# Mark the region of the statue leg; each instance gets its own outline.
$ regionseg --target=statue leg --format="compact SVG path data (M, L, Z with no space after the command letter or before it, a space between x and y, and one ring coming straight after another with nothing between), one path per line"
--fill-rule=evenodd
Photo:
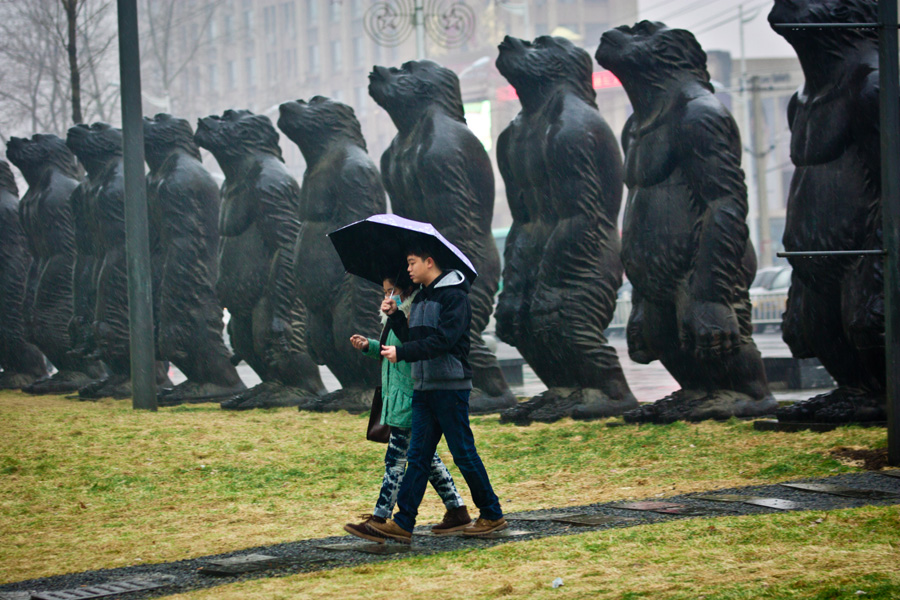
M846 312L842 304L843 289L812 290L795 276L792 281L787 310L784 319L784 337L795 357L816 356L838 385L835 390L779 409L776 413L779 420L789 422L835 422L840 423L880 421L886 419L883 376L872 375L885 364L878 352L860 351L847 336L848 329L845 325ZM853 279L847 277L841 286L853 285Z
M24 269L16 269L14 264L6 263L0 273L0 313L3 319L0 323L0 365L4 369L0 376L0 389L21 389L47 375L47 367L44 357L36 346L26 341L25 321L23 312L24 304Z
M58 370L54 375L38 380L22 390L32 394L68 394L104 377L104 369L97 360L71 354L72 339L68 328L73 316L73 303L71 259L63 256L57 256L48 260L42 270L41 277L35 296L34 313L34 341Z
M496 282L483 281L479 278L475 280L469 295L472 311L472 320L470 330L470 351L468 360L473 370L473 389L470 395L470 414L482 414L496 412L516 406L517 400L504 378L496 356L486 345L482 333L487 325L492 311L496 289Z
M305 410L328 412L345 410L355 415L370 410L375 388L381 384L380 367L378 362L367 357L350 345L349 340L352 335L358 333L370 338L378 339L381 327L375 311L380 303L380 296L376 290L356 277L347 275L343 277L328 313L310 315L309 344L317 348L316 359L327 366L341 384L341 388L298 408Z
M236 355L245 359L261 377L262 382L256 386L238 394L220 404L223 409L240 410L286 406L298 406L325 392L317 366L306 350L305 337L306 314L299 302L292 317L292 334L288 348L275 348L268 332L272 317L271 303L265 296L257 304L250 315L232 329L242 339L236 340L241 346L235 345Z

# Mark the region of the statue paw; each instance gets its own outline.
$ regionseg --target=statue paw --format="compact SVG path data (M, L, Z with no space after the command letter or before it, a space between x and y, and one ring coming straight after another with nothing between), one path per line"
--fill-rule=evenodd
M878 422L887 420L885 399L884 395L844 387L840 387L832 391L778 409L775 413L779 421L788 422L829 423Z
M360 414L370 410L375 390L371 388L352 388L348 387L337 390L318 397L312 397L309 402L299 406L299 410L307 410L315 412L331 412L346 411L352 414Z
M158 394L157 401L158 406L173 406L185 403L199 403L210 402L232 397L247 389L242 383L235 386L224 386L208 382L201 383L188 380L172 388L161 389Z
M628 411L638 408L638 402L630 392L624 398L611 398L600 390L591 388L581 388L577 394L578 402L571 411L571 417L576 420L591 420L602 419L621 415Z
M653 403L643 404L632 410L625 412L623 416L625 421L631 423L644 423L667 424L686 419L690 411L708 397L706 393L681 389Z
M75 392L98 380L80 371L59 371L52 376L41 379L24 388L23 391L30 394L39 395L45 395L66 394Z
M0 376L0 389L6 389L10 390L17 389L24 390L39 379L39 376L24 373L10 372L3 372Z
M519 403L516 397L507 387L500 395L491 395L487 392L479 388L475 388L470 392L469 405L469 410L470 414L484 414L500 412L514 407Z
M83 400L93 400L110 397L117 399L124 399L132 396L132 390L130 376L122 374L115 374L103 379L92 382L78 390L78 399Z

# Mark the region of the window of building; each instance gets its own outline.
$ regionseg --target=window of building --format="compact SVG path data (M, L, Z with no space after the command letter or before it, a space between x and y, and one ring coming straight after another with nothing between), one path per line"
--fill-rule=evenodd
M344 97L343 90L335 90L332 95L332 99L333 99L339 102L344 102Z
M257 84L255 57L248 57L245 61L245 73L247 85L248 89L255 89Z
M219 86L217 64L210 64L208 67L208 73L209 91L215 93L219 92Z
M369 98L367 86L359 86L355 88L355 111L358 117L364 117L368 112L368 108Z
M275 43L277 27L277 10L275 6L268 6L263 9L264 30L266 38L269 43Z
M356 19L362 18L364 15L364 7L363 0L352 0L351 5L351 13L353 18Z
M318 0L307 0L307 22L308 27L313 27L317 26L318 16Z
M353 65L356 67L365 67L365 46L363 37L355 37L352 42L353 46Z
M226 42L230 44L234 42L235 33L234 24L234 16L229 14L224 16L223 22L224 26L224 33Z
M329 0L329 4L330 20L333 23L337 23L341 21L341 16L342 12L343 4L340 0Z
M213 44L216 42L217 34L217 23L214 14L210 14L208 23L207 28L207 40L209 44Z
M285 75L290 78L296 78L297 72L296 49L288 49L283 51L283 67Z
M237 85L237 74L236 61L232 60L228 60L226 64L226 73L227 83L226 83L228 90L232 90L236 89Z
M320 67L320 59L319 48L316 44L308 47L308 65L309 69L308 69L311 74L318 74Z
M243 22L244 34L248 39L252 39L254 34L254 13L252 8L246 8L243 12Z
M291 1L282 3L281 7L283 27L284 33L288 39L296 39L296 19L295 2Z
M273 82L277 80L277 56L275 51L271 51L266 53L266 80L269 82Z
M342 71L343 67L342 49L342 45L340 41L331 41L331 51L332 67L333 71L338 72Z

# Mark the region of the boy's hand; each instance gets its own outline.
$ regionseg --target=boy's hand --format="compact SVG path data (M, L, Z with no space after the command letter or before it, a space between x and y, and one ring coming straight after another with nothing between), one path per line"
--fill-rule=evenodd
M396 346L384 346L381 351L381 355L393 364L397 362Z
M385 314L390 315L397 311L397 306L393 298L387 298L383 300L381 305L381 309Z
M358 334L354 334L350 339L350 342L353 347L358 350L364 351L368 350L369 343L366 337Z

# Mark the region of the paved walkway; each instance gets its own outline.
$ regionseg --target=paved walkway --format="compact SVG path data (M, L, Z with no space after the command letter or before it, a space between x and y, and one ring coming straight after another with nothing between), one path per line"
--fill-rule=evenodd
M720 489L630 503L614 502L507 514L511 527L487 540L454 536L434 537L425 526L417 528L411 546L392 543L383 545L368 543L348 535L292 542L175 562L78 573L0 585L0 600L78 600L97 597L111 597L138 600L222 585L241 579L285 576L296 573L320 571L388 560L400 560L412 554L434 554L466 548L485 548L501 544L608 529L651 524L689 518L711 518L790 511L833 510L871 505L900 505L900 469L843 474L826 478L743 488ZM800 489L809 486L828 486L829 491ZM335 531L343 524L335 521Z

